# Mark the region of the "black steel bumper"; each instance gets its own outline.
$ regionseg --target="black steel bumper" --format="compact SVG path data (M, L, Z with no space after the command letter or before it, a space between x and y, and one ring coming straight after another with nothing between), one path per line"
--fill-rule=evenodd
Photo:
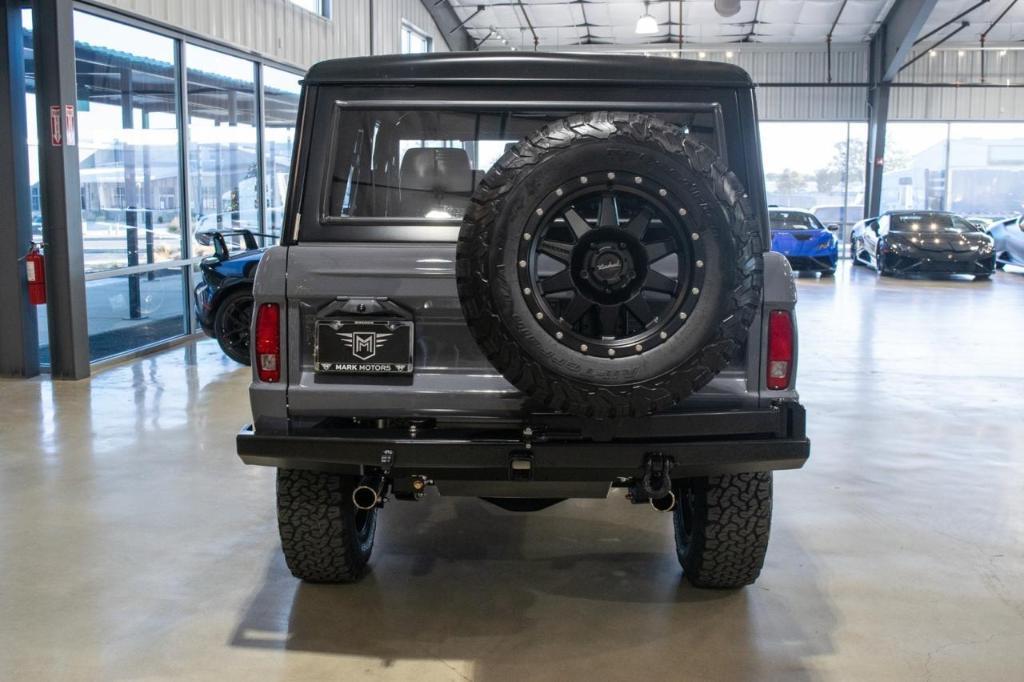
M807 461L810 444L805 432L805 409L796 402L784 402L762 409L656 415L639 421L595 426L570 417L557 415L536 415L521 423L479 424L411 429L348 428L296 434L259 434L249 425L237 435L237 451L244 463L287 468L314 469L361 475L369 468L389 468L392 477L417 476L448 480L608 481L637 475L649 455L658 454L673 459L672 477L677 477L799 468Z

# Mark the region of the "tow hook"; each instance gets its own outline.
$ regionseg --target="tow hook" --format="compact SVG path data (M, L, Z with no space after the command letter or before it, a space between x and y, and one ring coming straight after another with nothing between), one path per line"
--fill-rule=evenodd
M666 512L674 510L676 500L672 488L670 473L674 463L672 459L660 453L647 454L644 462L642 476L638 482L635 478L630 488L628 496L632 502L637 503L647 500L655 510Z

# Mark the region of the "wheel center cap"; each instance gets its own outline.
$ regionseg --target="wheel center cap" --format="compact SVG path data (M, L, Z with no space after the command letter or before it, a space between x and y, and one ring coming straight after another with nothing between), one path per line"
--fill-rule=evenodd
M612 252L606 252L599 255L595 260L593 267L593 275L595 279L605 282L615 282L619 280L622 274L623 266L623 258L616 253Z

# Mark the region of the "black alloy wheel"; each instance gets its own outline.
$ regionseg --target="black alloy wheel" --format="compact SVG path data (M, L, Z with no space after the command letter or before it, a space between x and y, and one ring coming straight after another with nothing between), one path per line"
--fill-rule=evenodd
M519 283L539 325L561 343L583 353L603 357L621 357L641 353L664 342L686 322L698 300L704 280L704 254L699 232L688 223L685 207L669 191L647 177L609 170L603 177L573 177L548 194L536 207L519 249Z

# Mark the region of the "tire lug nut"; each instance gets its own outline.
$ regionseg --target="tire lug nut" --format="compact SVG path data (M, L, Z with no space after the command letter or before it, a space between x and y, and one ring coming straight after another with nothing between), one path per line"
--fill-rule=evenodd
M688 211L684 208L679 208L677 213L681 216L686 216Z
M693 287L692 290L693 295L697 295L700 293L700 289L697 287Z
M535 316L537 320L541 320L544 318L544 314L541 312L537 312L535 315Z
M615 178L615 173L613 172L608 172L607 174L607 178L610 180L614 180Z
M691 234L691 238L694 242L695 241L699 240L700 237L698 233L695 232Z
M704 262L701 260L697 260L696 262L696 266L699 268L701 268L704 266Z
M562 197L564 193L562 189L563 188L558 188L555 190L556 196Z
M639 176L635 176L634 179L634 183L637 184L641 184L642 182L642 178Z
M524 233L523 238L526 241L530 241L532 237L531 233Z
M518 264L519 267L521 268L525 268L527 264L525 260L520 260Z
M523 289L523 293L526 295L531 295L532 291L531 288L527 287Z
M583 184L587 184L588 180L589 179L585 176L581 176L580 179L580 183Z
M659 189L659 194L662 198L663 197L667 196L667 190L663 188Z
M543 208L538 208L536 209L536 213L538 216L542 216L544 213L544 212Z
M685 312L681 312L679 313L679 317L682 321L683 320L687 319L687 313Z

